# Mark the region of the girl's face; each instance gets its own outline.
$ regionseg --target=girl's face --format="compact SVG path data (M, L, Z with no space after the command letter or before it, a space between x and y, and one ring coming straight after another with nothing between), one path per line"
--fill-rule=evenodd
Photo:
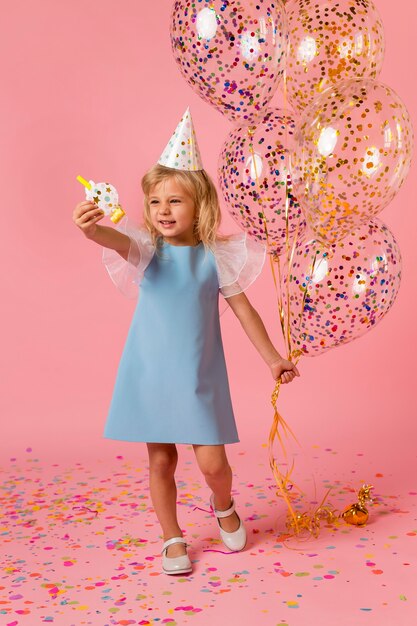
M162 236L165 241L174 245L194 245L194 221L196 214L194 202L192 198L186 191L174 178L170 177L162 181L150 190L148 201L150 209L150 215L152 223L155 228Z

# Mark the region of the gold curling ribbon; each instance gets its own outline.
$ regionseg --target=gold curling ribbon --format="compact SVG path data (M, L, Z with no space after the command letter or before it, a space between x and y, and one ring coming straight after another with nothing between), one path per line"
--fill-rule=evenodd
M270 430L268 444L270 466L278 489L277 495L281 496L285 502L288 510L288 515L291 519L298 535L299 528L298 515L294 510L291 502L296 496L296 491L300 495L300 490L290 478L294 468L294 460L290 467L287 461L287 468L284 474L282 473L274 456L273 450L275 437L277 439L283 455L284 459L288 460L284 439L291 435L295 441L299 444L293 432L279 412L276 405L281 383L279 378L272 394L271 400L274 410L273 422ZM296 358L298 361L299 354Z
M324 506L324 502L328 499L331 489L328 490L321 503L317 509L311 513L297 513L295 520L287 519L287 528L289 532L289 537L295 534L298 535L303 531L316 538L319 536L320 526L323 521L329 524L336 525L341 517L348 525L364 526L369 519L369 513L365 505L366 502L373 503L370 493L374 486L365 484L359 489L357 497L358 502L349 506L341 513L334 509L330 505Z
M318 508L311 513L297 513L295 520L288 518L287 521L286 526L289 532L289 538L294 534L298 536L302 533L307 534L307 539L310 535L316 538L319 536L321 522L324 521L328 524L335 524L338 519L338 513L329 505L325 506L324 504L328 497L331 490L329 488Z

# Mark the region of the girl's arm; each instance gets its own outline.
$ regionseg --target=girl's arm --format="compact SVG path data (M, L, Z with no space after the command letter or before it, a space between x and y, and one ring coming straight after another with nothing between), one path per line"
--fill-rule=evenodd
M95 233L89 239L102 246L113 249L121 255L127 261L130 244L130 240L128 236L111 227L103 226L97 226Z
M280 377L283 383L291 382L295 375L300 376L297 367L290 361L282 357L272 344L261 318L249 301L244 292L228 297L227 301L237 317L249 338L263 359L270 368L274 380Z

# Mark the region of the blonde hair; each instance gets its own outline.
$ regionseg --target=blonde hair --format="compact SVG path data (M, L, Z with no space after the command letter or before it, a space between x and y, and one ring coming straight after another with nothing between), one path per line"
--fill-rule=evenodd
M217 240L226 240L230 237L217 232L221 222L221 213L217 191L212 180L205 170L192 171L170 168L157 163L142 178L141 185L144 196L144 218L145 224L152 237L154 245L159 247L162 242L162 237L158 230L153 226L150 215L149 195L154 186L169 178L173 178L193 199L196 211L196 217L194 229L194 235L197 243L201 241L207 248Z

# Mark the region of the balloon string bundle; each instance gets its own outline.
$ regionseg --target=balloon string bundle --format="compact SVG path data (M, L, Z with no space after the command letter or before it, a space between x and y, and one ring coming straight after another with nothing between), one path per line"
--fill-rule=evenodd
M334 525L341 516L347 524L364 525L368 518L368 512L363 503L371 499L369 494L372 487L364 484L358 494L358 503L348 506L342 514L338 514L332 507L324 505L331 490L326 493L319 506L315 511L299 513L294 509L292 501L304 495L300 488L293 481L294 460L289 464L285 442L290 436L300 445L292 430L277 409L277 404L281 383L279 377L271 397L274 414L268 441L269 462L278 490L277 494L284 500L287 508L287 523L288 537L297 536L307 532L309 536L318 537L321 522ZM285 180L285 239L286 261L286 312L284 308L282 292L282 274L279 255L272 251L265 212L261 210L259 214L263 222L268 253L277 301L279 318L286 349L287 358L296 365L303 354L301 349L292 350L291 339L291 312L289 286L291 275L291 269L301 220L298 220L290 247L289 206L292 189L290 173L287 173ZM257 188L262 190L257 170L257 164L252 141L254 131L248 126L249 150L251 154ZM274 445L276 439L286 464L286 470L282 472L274 454ZM308 281L306 281L298 317L300 326L308 291ZM311 266L311 274L314 274L317 255L314 255ZM286 103L286 74L284 70L284 98ZM291 172L290 155L288 155L288 172ZM258 199L262 209L262 194L258 193ZM275 270L275 262L278 269L278 279ZM284 130L287 134L287 125Z
M287 466L285 473L281 472L280 468L274 456L273 450L275 437L278 441L283 455L287 459L286 447L284 441L290 435L298 442L293 432L278 411L276 404L281 383L279 378L272 394L271 400L274 410L273 422L270 430L268 446L269 452L269 462L280 495L285 502L291 519L297 534L299 530L298 516L292 505L291 501L299 490L290 478L294 468L294 460L291 467ZM287 357L296 364L301 356L303 351L297 350L292 355L290 341L289 320L286 325L281 290L279 286L283 283L278 255L274 255L271 247L267 223L263 210L260 214L263 221L268 253L278 306L278 312L287 352ZM288 254L289 246L288 205L289 200L288 189L288 184L286 184L286 230L286 246L288 263L291 259L297 234L295 235L291 255ZM259 190L260 184L252 141L249 146L254 168L256 183ZM275 261L278 267L278 280L275 271ZM252 132L249 126L248 131L249 140L251 138ZM262 203L261 193L258 197ZM287 303L289 299L287 294Z
M278 398L281 382L279 378L272 394L271 400L274 410L273 422L270 430L268 446L269 452L269 462L280 495L285 502L288 510L288 515L298 535L299 528L298 517L292 505L292 501L296 495L301 493L299 489L290 478L294 468L294 462L282 473L273 452L275 438L278 440L283 457L287 459L286 447L284 441L290 434L297 443L298 442L294 434L277 409L276 403ZM290 303L287 279L287 315L285 317L281 287L282 281L282 274L280 264L279 255L274 253L271 246L265 212L261 209L260 216L263 222L268 253L277 301L279 318L287 352L287 358L296 364L301 356L303 351L297 350L292 354L291 350L290 327ZM289 230L289 180L287 174L285 182L286 187L285 200L285 242L288 270L290 270L296 241L298 236L299 220L293 240L292 248L290 253ZM253 130L248 126L249 149L252 159L256 183L259 191L261 186L257 169L257 163L252 142ZM262 194L258 193L258 199L262 209ZM278 269L278 279L275 270L275 262ZM284 72L284 87L286 84L286 77Z
M342 513L335 510L330 504L324 505L332 491L329 489L316 509L311 512L300 513L294 510L292 499L298 499L305 495L294 482L291 477L294 467L294 460L289 467L284 438L288 440L289 435L300 445L293 432L277 409L276 403L278 398L281 382L278 378L271 400L274 410L274 417L269 436L269 462L278 490L277 495L281 496L286 504L288 511L286 525L289 538L293 536L299 537L303 533L318 538L320 530L320 526L322 522L335 525L341 517L345 523L351 525L362 526L366 524L369 518L369 513L365 503L373 503L370 492L373 486L365 484L358 490L358 502L347 506ZM273 452L274 439L277 439L284 458L288 469L282 473ZM292 355L295 365L301 356L299 352Z

